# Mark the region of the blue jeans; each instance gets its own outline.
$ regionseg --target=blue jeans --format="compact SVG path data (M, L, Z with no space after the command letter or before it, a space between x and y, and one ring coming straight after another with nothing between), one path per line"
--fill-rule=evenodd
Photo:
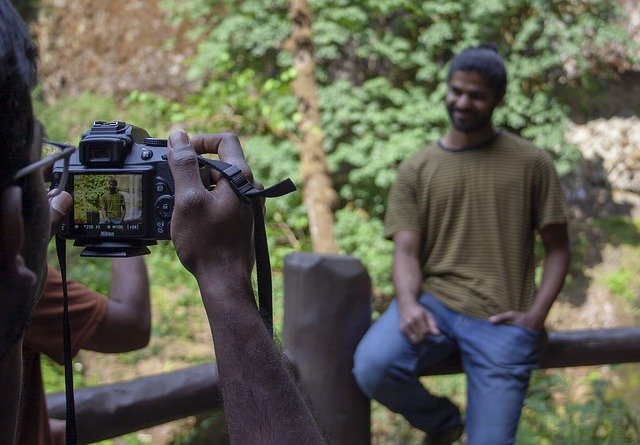
M468 445L493 445L512 444L515 438L522 406L532 370L536 368L543 349L542 333L517 326L506 324L495 325L486 320L463 315L448 308L432 295L422 294L419 301L435 318L442 334L428 337L420 344L414 347L399 329L399 315L396 300L392 302L388 309L371 327L361 341L355 353L353 373L362 391L371 398L375 399L393 411L402 414L413 426L431 434L460 423L460 410L446 398L433 396L420 383L418 378L427 368L445 357L455 349L459 349L463 368L467 378L467 396L466 425Z

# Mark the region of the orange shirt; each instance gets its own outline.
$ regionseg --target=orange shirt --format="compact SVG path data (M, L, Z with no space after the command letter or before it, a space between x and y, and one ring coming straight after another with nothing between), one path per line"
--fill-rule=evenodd
M23 387L18 425L18 444L33 445L53 444L50 434L40 364L40 354L45 354L61 365L64 360L62 324L63 310L62 280L60 272L48 266L47 282L40 300L36 307L34 317L26 332L23 345ZM68 281L69 309L73 355L77 353L92 336L106 314L108 302L104 296L74 281Z

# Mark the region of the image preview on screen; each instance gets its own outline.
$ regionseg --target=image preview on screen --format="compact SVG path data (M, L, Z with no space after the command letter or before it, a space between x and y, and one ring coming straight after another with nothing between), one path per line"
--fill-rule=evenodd
M143 188L142 173L115 174L101 173L73 173L72 177L74 201L73 220L73 231L80 235L87 236L102 236L106 234L130 236L140 233L143 216Z

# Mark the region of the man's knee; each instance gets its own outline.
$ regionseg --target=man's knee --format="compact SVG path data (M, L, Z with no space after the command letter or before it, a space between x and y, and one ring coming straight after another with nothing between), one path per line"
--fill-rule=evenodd
M370 356L361 345L357 349L354 355L354 362L352 372L356 381L362 392L366 394L369 398L373 398L376 387L379 385L383 378L384 368L379 361Z
M369 349L361 346L358 347L354 356L354 364L352 372L359 387L369 398L374 398L383 390L408 381L411 377L410 372L402 367L396 358L379 349Z

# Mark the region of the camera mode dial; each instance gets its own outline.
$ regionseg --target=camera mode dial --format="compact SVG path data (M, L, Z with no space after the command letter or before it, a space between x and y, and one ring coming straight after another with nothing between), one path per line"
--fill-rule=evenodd
M167 139L154 138L150 137L145 137L144 140L144 144L148 146L159 147L167 147Z

